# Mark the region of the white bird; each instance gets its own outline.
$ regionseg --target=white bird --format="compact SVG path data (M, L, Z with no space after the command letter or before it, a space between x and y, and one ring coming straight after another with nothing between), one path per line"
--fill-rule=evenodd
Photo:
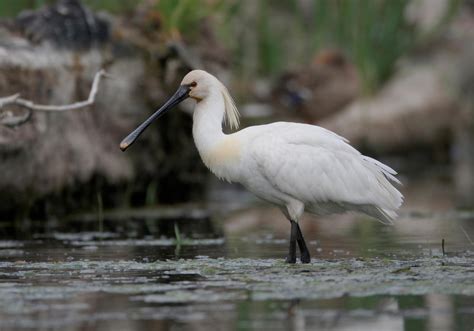
M151 123L155 119L188 97L193 98L196 102L193 117L193 137L199 153L204 163L217 177L232 182L238 182L262 199L279 206L291 224L289 254L286 260L289 263L296 263L296 244L298 244L301 254L300 258L303 263L310 263L310 255L298 223L304 212L321 215L351 211L362 212L384 223L391 223L397 216L396 211L402 203L404 197L390 182L400 183L395 176L396 172L385 164L363 155L347 143L346 139L324 128L312 125L284 122L249 127L231 134L225 134L222 127L223 121L228 123L233 130L239 128L239 114L234 102L227 89L216 77L202 70L193 70L184 77L178 90L166 103L121 142L120 147L124 152Z

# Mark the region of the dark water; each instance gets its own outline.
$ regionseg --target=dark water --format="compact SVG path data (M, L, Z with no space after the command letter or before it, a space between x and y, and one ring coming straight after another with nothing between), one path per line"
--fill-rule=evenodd
M315 220L308 218L302 221L303 230L313 256L312 264L288 266L283 261L287 251L289 226L273 208L250 208L211 219L206 209L188 208L108 212L99 220L96 214L80 215L63 220L50 222L46 227L31 223L26 231L17 224L3 227L0 234L3 238L0 243L0 330L40 329L45 330L209 330L242 329L247 330L473 330L474 326L474 222L473 214L451 211L422 214L405 211L395 226L388 227L357 216L346 216ZM445 242L443 253L442 238Z

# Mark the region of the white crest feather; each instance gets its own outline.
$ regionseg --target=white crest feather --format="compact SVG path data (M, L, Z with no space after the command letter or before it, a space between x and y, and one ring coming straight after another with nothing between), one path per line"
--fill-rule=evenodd
M225 107L225 113L224 122L230 126L230 128L234 130L239 128L240 121L239 119L240 115L233 99L226 87L222 84L221 85L221 91L224 99Z

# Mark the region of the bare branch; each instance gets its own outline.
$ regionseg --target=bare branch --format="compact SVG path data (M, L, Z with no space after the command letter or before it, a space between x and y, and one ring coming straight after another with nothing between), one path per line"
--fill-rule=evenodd
M20 98L20 94L17 94L2 98L0 98L0 110L6 106L11 105L17 105L29 110L27 114L20 116L15 116L9 112L4 113L0 117L0 124L2 124L10 127L20 125L28 121L31 115L31 111L58 112L81 109L89 106L95 103L95 100L102 77L106 76L106 72L102 69L96 73L93 81L88 99L86 100L67 105L46 105L36 104L28 100Z
M13 128L14 127L19 126L25 123L30 119L32 114L32 110L27 108L27 112L23 115L15 116L12 112L8 111L6 112L0 113L0 124L4 125L5 126Z
M20 96L20 94L16 93L18 94L16 94L2 98L0 98L0 109L1 109L6 105L11 104L16 102L16 101Z

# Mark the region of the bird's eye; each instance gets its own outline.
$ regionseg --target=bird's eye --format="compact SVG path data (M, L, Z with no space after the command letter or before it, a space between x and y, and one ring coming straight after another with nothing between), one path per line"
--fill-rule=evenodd
M197 84L194 80L191 84L190 82L190 86L193 87L197 86Z

